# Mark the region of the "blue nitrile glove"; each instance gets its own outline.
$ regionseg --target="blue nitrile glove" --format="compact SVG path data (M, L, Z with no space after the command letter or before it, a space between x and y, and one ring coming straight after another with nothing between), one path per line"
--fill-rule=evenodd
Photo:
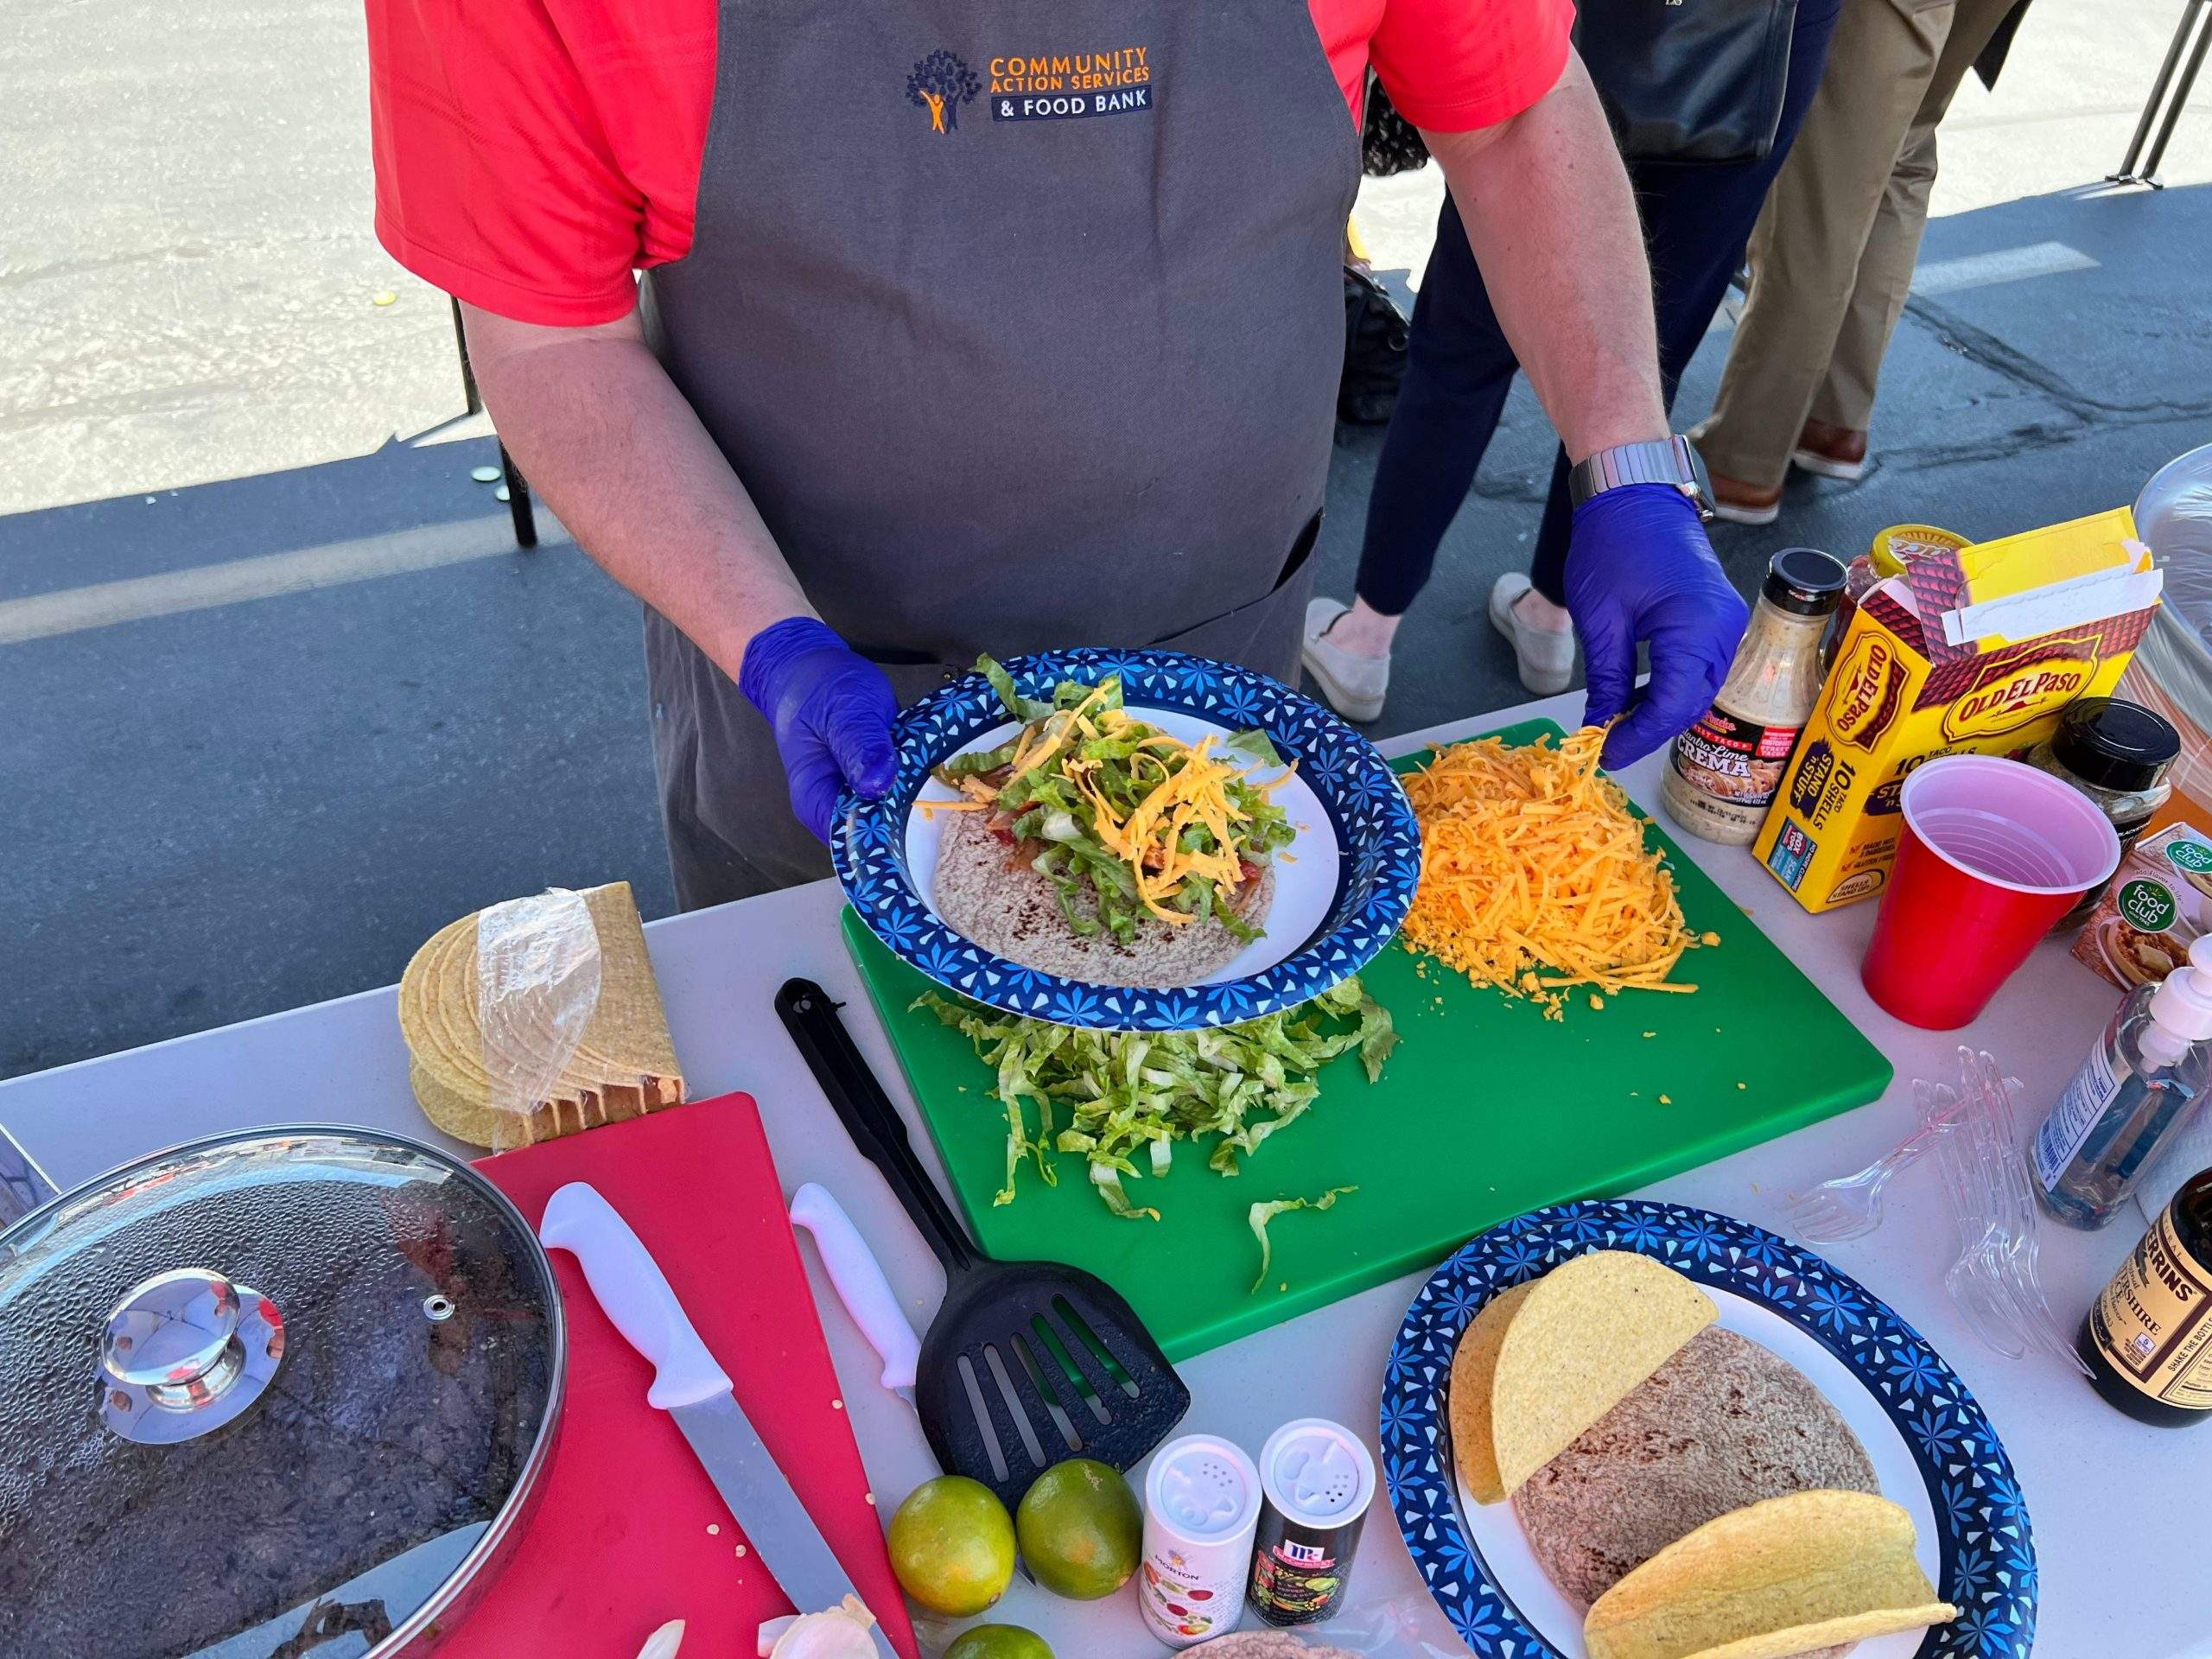
M849 784L866 798L879 798L893 783L896 768L891 728L899 709L891 685L879 667L855 653L832 629L813 617L791 617L763 629L749 641L741 665L739 688L769 721L786 773L792 812L815 836L828 842L840 792Z
M1747 607L1722 572L1692 500L1669 485L1644 482L1604 491L1574 510L1564 582L1567 602L1586 660L1586 723L1599 724L1627 711L1608 736L1602 758L1606 767L1619 768L1659 747L1707 712L1726 677L1748 621ZM1649 642L1650 678L1640 695L1635 686L1639 642Z

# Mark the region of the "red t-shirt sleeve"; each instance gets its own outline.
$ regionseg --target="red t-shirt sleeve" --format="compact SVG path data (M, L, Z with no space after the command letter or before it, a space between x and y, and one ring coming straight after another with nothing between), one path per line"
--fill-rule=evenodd
M522 321L572 327L618 320L635 304L632 270L681 257L691 241L696 187L712 95L715 29L714 0L634 0L613 7L584 0L366 0L377 233L387 251L407 269L472 304Z
M1440 131L1467 131L1505 121L1531 106L1552 89L1567 66L1574 15L1573 0L1386 0L1370 45L1373 66L1398 111L1417 127Z

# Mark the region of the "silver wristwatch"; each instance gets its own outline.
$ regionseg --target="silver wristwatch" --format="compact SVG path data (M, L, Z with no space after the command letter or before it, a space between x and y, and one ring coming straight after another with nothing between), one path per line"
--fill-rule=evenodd
M1673 486L1690 499L1702 518L1709 521L1714 517L1703 461L1688 439L1678 435L1663 441L1631 443L1601 449L1573 466L1569 480L1572 505L1578 507L1597 494L1630 484L1659 483Z

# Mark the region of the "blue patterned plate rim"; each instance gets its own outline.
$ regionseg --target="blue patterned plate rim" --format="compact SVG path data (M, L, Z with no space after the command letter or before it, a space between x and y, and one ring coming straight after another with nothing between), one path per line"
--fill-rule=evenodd
M916 890L906 861L906 826L916 797L939 760L1007 719L995 693L980 673L969 673L922 697L896 723L897 779L881 801L868 802L849 791L841 798L831 850L837 877L859 917L889 950L931 979L979 1002L1019 1014L1090 1029L1195 1029L1249 1020L1299 1006L1362 969L1395 937L1410 906L1421 869L1419 826L1397 778L1370 741L1321 705L1268 677L1236 665L1163 651L1082 649L1013 658L1004 664L1024 695L1045 697L1064 679L1091 683L1118 673L1129 705L1179 711L1233 728L1262 728L1322 803L1338 839L1338 886L1322 925L1301 949L1259 973L1200 987L1153 989L1103 986L1027 969L980 948L944 926Z
M1467 1535L1459 1506L1445 1396L1459 1337L1491 1296L1589 1251L1625 1249L1659 1259L1690 1277L1759 1304L1813 1337L1850 1371L1897 1427L1924 1482L1937 1525L1941 1596L1962 1610L1955 1624L1929 1629L1914 1659L2028 1659L2037 1624L2037 1570L2027 1505L1999 1438L1965 1384L1914 1328L1854 1281L1820 1257L1754 1225L1702 1210L1650 1201L1588 1200L1534 1211L1478 1235L1446 1261L1418 1291L1390 1351L1379 1420L1384 1475L1399 1528L1422 1580L1460 1637L1480 1659L1573 1659L1526 1624Z

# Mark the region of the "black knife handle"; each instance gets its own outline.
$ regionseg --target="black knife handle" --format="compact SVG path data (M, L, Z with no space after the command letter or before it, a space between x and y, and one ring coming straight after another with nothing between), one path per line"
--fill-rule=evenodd
M796 1046L858 1149L878 1169L950 1274L973 1267L978 1255L964 1228L915 1154L904 1122L836 1015L839 1006L818 984L801 977L786 981L775 997L776 1009Z

